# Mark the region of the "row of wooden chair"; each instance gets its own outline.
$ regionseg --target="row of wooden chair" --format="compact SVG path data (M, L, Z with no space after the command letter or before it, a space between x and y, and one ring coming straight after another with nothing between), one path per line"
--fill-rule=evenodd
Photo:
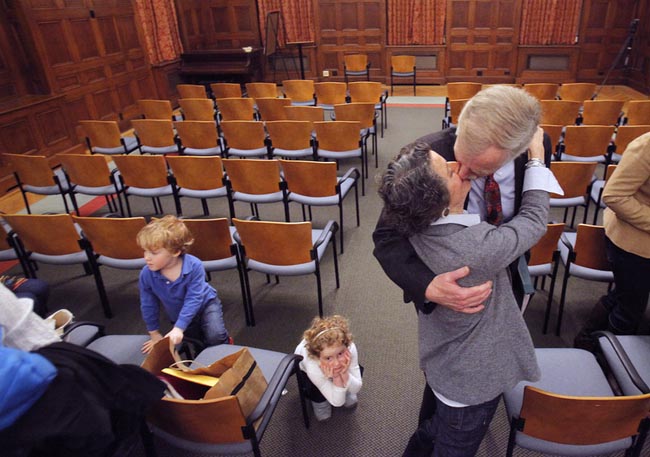
M374 103L381 119L382 134L387 125L386 99L387 95L380 82L360 81L347 83L337 82L315 82L311 80L284 80L283 85L284 97L290 99L293 106L321 106L326 110L332 111L333 105L347 103ZM219 99L252 98L256 104L257 99L278 98L279 88L273 83L246 83L248 97L243 97L240 87L238 92L232 83L212 83L211 87L216 108L220 113L222 109ZM204 85L177 85L181 99L205 99L209 97ZM247 116L242 120L249 120L253 116Z
M650 132L650 125L627 125L618 127L603 125L584 125L580 126L570 125L554 125L542 124L541 126L549 136L555 152L554 160L585 161L602 163L606 166L612 163L618 163L629 143L643 134Z
M328 244L332 245L337 289L340 285L338 269L335 234L338 229L336 222L330 220L323 229L315 229L310 222L292 223L257 221L234 219L231 227L226 219L183 219L195 239L188 252L201 259L209 281L211 272L236 269L239 277L246 324L255 325L248 271L254 270L271 276L315 274L317 281L319 316L323 315L320 269L320 264ZM102 217L82 217L65 214L45 215L3 214L8 233L3 242L6 251L9 244L25 270L26 277L36 277L36 263L59 265L83 264L86 274L93 274L104 313L109 319L113 314L100 270L101 266L125 270L139 270L145 266L142 249L137 245L136 235L147 224L143 217L118 218Z
M65 185L56 188L65 201L67 195L73 202L75 211L79 215L75 195L105 196L110 210L125 215L121 196L125 196L126 214L132 216L129 198L134 196L152 198L155 214L164 214L161 198L168 196L173 198L176 215L183 215L181 198L193 198L201 200L204 216L210 215L207 199L227 197L231 219L236 217L235 201L250 203L252 214L259 218L259 204L279 202L283 204L285 221L290 221L290 202L301 204L303 219L307 220L306 207L311 220L311 206L338 206L341 231L341 253L344 249L343 236L343 199L354 189L357 227L360 222L357 183L362 174L355 168L349 168L342 177L337 176L337 165L333 162L270 160L237 160L214 157L117 155L112 157L116 168L111 171L104 156L65 154L60 156L62 168L55 171L50 168L44 156L11 156L12 163L19 165L20 171L16 173L30 214L26 196L27 192L39 193L42 187L53 187L58 174ZM33 169L44 182L31 181Z

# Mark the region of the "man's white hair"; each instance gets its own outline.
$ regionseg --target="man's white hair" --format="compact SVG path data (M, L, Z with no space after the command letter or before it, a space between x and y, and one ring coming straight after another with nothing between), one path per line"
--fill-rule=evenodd
M541 108L539 102L525 91L511 86L495 85L480 91L466 103L459 116L457 134L458 138L462 140L463 146L468 155L474 156L479 155L491 146L495 147L506 152L512 160L527 149L540 122L541 116Z

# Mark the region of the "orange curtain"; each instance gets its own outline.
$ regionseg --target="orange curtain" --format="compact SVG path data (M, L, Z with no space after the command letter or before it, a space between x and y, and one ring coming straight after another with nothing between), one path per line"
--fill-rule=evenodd
M175 6L173 0L135 0L135 9L136 15L142 27L146 48L149 58L151 64L156 64L177 59L183 51L178 28L178 24Z
M520 45L567 45L574 44L578 31L582 4L582 0L524 0L523 4L520 37Z
M258 17L263 43L266 37L266 17L268 12L278 10L281 12L281 20L278 40L281 45L286 42L311 41L315 41L315 31L314 22L313 5L311 0L259 0L258 5L259 19ZM283 35L286 30L286 37Z
M444 45L444 31L446 12L446 0L387 0L388 12L388 45Z

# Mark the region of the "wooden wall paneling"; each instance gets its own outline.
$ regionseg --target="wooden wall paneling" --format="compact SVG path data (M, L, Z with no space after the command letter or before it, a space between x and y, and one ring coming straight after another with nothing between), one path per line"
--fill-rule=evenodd
M343 56L347 54L362 53L367 54L371 65L371 79L378 80L383 80L386 73L386 62L384 48L386 29L386 9L384 0L363 0L359 1L347 0L313 0L315 22L317 26L316 37L317 42L315 71L317 75L322 75L322 70L329 70L332 80L343 80Z
M635 35L629 63L629 75L626 81L628 85L646 94L650 94L650 19L650 0L639 0L635 13L635 17L640 19L637 31Z
M20 103L12 107L0 109L0 153L14 153L43 155L54 157L56 153L70 150L75 148L76 136L70 127L67 117L64 97L40 96L24 96ZM0 155L0 192L4 192L15 183L11 175L11 171Z
M600 83L604 78L617 55L628 34L630 23L634 17L637 0L585 0L583 4L582 22L580 27L579 42L580 52L576 74L576 80ZM625 82L623 73L620 68L612 71L608 80L610 84Z
M518 51L518 58L516 76L516 83L522 83L549 82L558 83L575 81L575 74L577 70L577 66L579 50L576 46L519 46Z
M449 81L457 81L466 80L477 81L506 82L514 80L517 58L517 49L521 4L521 0L448 0L447 5L447 23L446 42L447 46L446 73Z

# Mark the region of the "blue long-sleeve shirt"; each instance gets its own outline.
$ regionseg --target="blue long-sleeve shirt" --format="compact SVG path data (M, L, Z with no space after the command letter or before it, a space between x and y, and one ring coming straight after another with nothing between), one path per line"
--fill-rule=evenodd
M168 318L179 328L184 331L205 305L213 300L218 299L217 292L205 279L205 271L200 260L189 254L184 254L180 257L183 263L180 276L175 281L171 281L165 277L158 271L152 271L146 265L140 273L139 282L141 309L142 316L149 332L159 330L159 321L160 305L162 305Z

